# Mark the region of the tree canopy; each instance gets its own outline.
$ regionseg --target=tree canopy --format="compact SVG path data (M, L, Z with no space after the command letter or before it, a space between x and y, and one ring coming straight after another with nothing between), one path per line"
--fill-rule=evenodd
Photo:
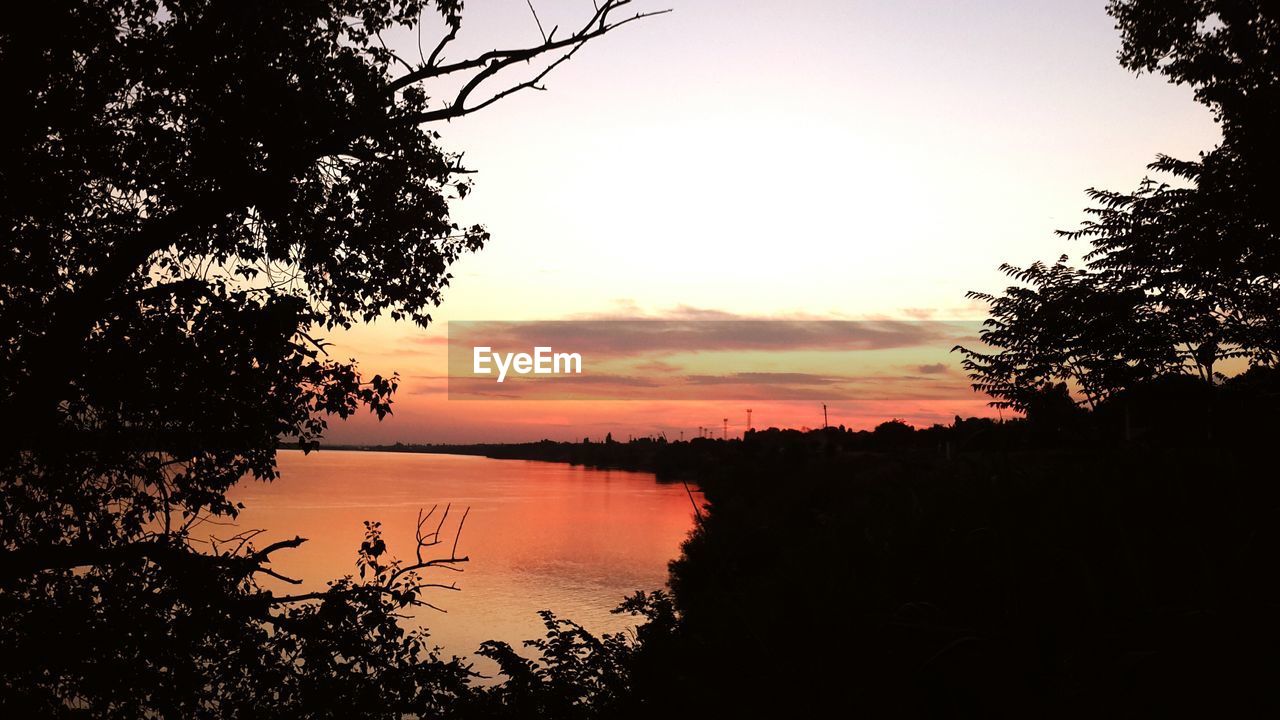
M216 540L205 522L238 513L226 491L244 477L272 480L282 442L316 448L330 417L390 413L396 375L365 375L354 360L330 357L325 331L384 316L426 325L450 280L449 267L489 239L484 226L460 226L450 209L471 188L469 170L432 128L532 87L589 41L650 13L620 14L628 0L598 2L577 28L538 43L459 59L445 57L462 26L461 0L326 0L245 4L202 0L103 0L10 7L0 37L0 70L7 79L8 123L0 142L0 515L0 702L48 716L84 709L99 717L138 717L161 711L189 717L295 716L318 707L335 716L431 710L465 685L466 667L434 657L422 634L401 630L396 612L425 602L426 572L464 561L448 552L399 564L387 559L375 524L359 556L360 578L335 579L326 592L281 598L259 587L273 554L302 543L301 537L259 547L252 532ZM383 34L422 34L438 36L411 61L391 50ZM420 527L419 548L446 549L450 525Z
M1278 156L1274 128L1280 126L1280 7L1263 0L1115 0L1108 6L1122 37L1121 64L1134 71L1160 73L1175 83L1188 85L1213 114L1222 131L1222 143L1190 161L1161 155L1148 167L1154 175L1130 193L1090 188L1088 218L1080 228L1059 234L1089 243L1082 269L1069 268L1065 256L1054 266L1002 267L1018 283L999 295L970 293L989 304L992 313L982 334L984 348L959 348L977 389L993 395L996 405L1025 409L1025 399L1057 383L1068 383L1089 403L1152 378L1187 373L1215 383L1222 359L1242 359L1255 366L1274 366L1280 358L1280 186L1274 170Z

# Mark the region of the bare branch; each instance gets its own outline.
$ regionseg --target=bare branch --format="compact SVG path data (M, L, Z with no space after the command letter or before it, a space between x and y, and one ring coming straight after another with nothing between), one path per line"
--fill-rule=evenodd
M549 38L543 28L531 0L526 0L528 6L531 11L543 40L544 44L548 42Z
M303 582L298 579L290 578L265 567L255 568L255 572L263 573L280 580L293 585L299 585Z
M467 108L465 103L471 91L492 74L487 71L475 77L457 96L454 103L447 107L414 116L414 122L420 123L447 120L481 110L515 93L525 89L546 90L537 84L559 65L571 58L582 45L579 44L552 63L530 80L509 87L497 93L484 101ZM496 64L490 67L500 69Z
M417 46L420 59L423 65L427 65L428 63L423 52L422 43L422 29L423 23L420 18L417 24Z
M271 554L281 549L298 547L308 540L296 535L294 539L278 541L272 544L247 556L251 560L255 562L268 562Z
M443 48L456 34L456 27L451 27L450 33L443 38L425 65L394 80L388 86L388 91L394 93L418 82L459 72L481 68L462 87L448 106L435 110L408 116L399 120L418 123L450 119L474 112L523 89L532 88L540 89L537 84L555 67L567 60L586 42L634 21L667 13L671 10L642 12L618 21L610 21L610 14L631 0L610 0L597 6L595 13L578 31L560 40L553 39L557 28L546 34L530 1L529 5L545 42L535 47L490 51L471 59L448 64L438 64L438 57ZM543 55L558 50L567 50L564 54L531 79L502 90L481 103L468 107L466 102L478 87L504 69L518 63L527 63Z
M434 67L437 63L445 46L456 38L459 27L457 24L451 24L450 30L439 42L429 57L423 63L424 68ZM406 87L417 80L408 83L401 87ZM421 33L421 24L419 24L419 38ZM419 39L419 45L421 49L421 40Z
M451 509L451 503L448 503L444 512L436 529L432 535L433 540L432 544L438 544L440 532L446 520Z
M441 534L452 505L448 503L433 531L423 531L428 522L436 515L438 504L425 513L419 508L415 530L417 562L402 566L397 559L385 565L362 554L362 562L375 571L370 582L356 584L352 582L336 583L326 590L289 595L275 596L269 592L262 594L268 604L273 605L358 597L362 594L374 593L385 596L400 606L423 606L445 613L444 610L421 598L421 593L426 590L461 591L456 583L429 582L418 572L436 568L462 572L458 564L469 562L469 556L457 556L457 546L470 508L465 509L455 534L452 549L448 557L427 558L422 550L441 544ZM296 585L300 583L259 565L254 570ZM264 553L302 541L300 537L292 541L283 541L265 549ZM252 553L247 558L254 559L263 553ZM376 524L370 531L377 536Z
M451 552L452 557L457 557L457 545L464 526L466 519L469 514L469 506L464 512L463 516L459 523L458 529L455 535L454 541Z
M277 596L271 596L269 600L269 604L275 605L310 601L323 599L335 591L331 590L314 592L295 595Z

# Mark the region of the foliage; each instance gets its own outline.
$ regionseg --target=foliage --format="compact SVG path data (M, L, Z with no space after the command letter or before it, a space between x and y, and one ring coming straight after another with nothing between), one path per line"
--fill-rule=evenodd
M1270 170L1277 151L1272 132L1280 116L1280 60L1274 51L1280 42L1280 12L1270 0L1111 0L1107 11L1115 18L1122 38L1121 63L1131 71L1163 73L1171 82L1192 87L1197 100L1211 109L1222 128L1225 142L1214 153L1231 156L1216 169L1239 171L1256 183L1247 197L1256 201L1257 210L1271 209L1266 218L1274 222L1275 178Z
M1280 358L1280 228L1276 199L1280 191L1273 169L1279 157L1273 131L1280 123L1280 18L1275 4L1256 0L1114 0L1109 7L1124 40L1119 60L1131 70L1157 72L1194 89L1198 100L1211 108L1223 131L1223 142L1193 162L1161 156L1148 168L1170 179L1166 183L1146 178L1134 192L1088 191L1095 204L1082 228L1060 234L1090 243L1084 270L1068 268L1065 257L1056 264L1002 269L1021 283L998 295L970 293L990 306L991 316L981 337L988 348L960 348L976 389L993 395L997 406L1025 409L1025 397L1057 382L1067 382L1091 405L1115 392L1160 375L1192 373L1209 383L1216 382L1219 361L1239 358L1255 365L1274 365Z
M444 149L430 123L458 118L537 83L587 42L646 14L617 19L625 0L601 2L580 28L535 45L447 61L443 53L462 27L459 0L340 0L244 4L201 0L105 0L15 5L0 32L0 71L9 79L7 128L0 140L0 607L0 703L17 713L54 716L84 710L96 717L395 716L402 711L436 715L464 686L466 667L434 656L424 634L403 632L395 620L436 585L414 572L441 569L453 556L391 564L373 537L360 552L360 576L333 581L325 592L279 597L258 585L274 553L299 545L302 538L256 547L254 531L217 541L219 523L237 516L227 491L243 478L273 479L277 448L286 440L313 450L331 417L389 413L397 376L363 374L354 361L331 358L324 332L382 316L426 325L450 280L451 263L486 244L487 230L453 221L450 206L471 188L460 154ZM387 47L382 34L421 35L423 24L441 29L441 39L411 63ZM506 81L508 69L525 67L533 77Z
M1271 569L1280 546L1274 527L1276 488L1267 471L1270 459L1256 446L1233 450L1204 445L1107 448L1068 444L1052 450L963 451L948 461L939 453L911 453L742 457L702 483L710 508L673 569L672 588L681 619L677 645L668 656L672 714L755 717L844 713L900 717L1062 717L1220 713L1264 717L1277 709L1265 675L1276 668L1273 646L1280 637L1273 610L1277 589Z
M612 611L644 618L634 639L620 633L596 637L574 622L558 618L550 610L540 613L548 632L543 638L526 641L525 646L537 652L538 660L531 660L517 653L506 642L494 641L486 642L477 653L498 663L504 681L477 690L475 702L465 707L464 715L489 718L514 718L547 717L571 719L641 717L646 709L644 699L652 689L644 681L654 676L656 668L646 667L647 660L673 633L677 622L673 603L666 593L660 590L651 593L637 592Z
M1065 256L1052 266L1037 262L1024 269L1003 264L1000 269L1022 284L1009 287L1002 296L972 291L967 296L988 302L990 314L979 337L992 352L961 347L962 365L974 379L974 388L995 397L994 406L1024 410L1048 387L1061 383L1072 383L1091 407L1119 388L1178 368L1178 359L1169 345L1163 316L1144 301L1140 290L1112 285L1103 273L1069 267Z

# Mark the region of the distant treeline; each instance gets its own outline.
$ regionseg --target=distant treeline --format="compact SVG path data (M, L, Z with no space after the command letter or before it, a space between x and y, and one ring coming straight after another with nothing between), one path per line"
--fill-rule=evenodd
M466 455L568 463L600 468L654 472L660 480L702 480L738 463L807 458L817 454L830 456L910 452L950 459L969 453L1085 448L1153 448L1204 445L1224 446L1263 443L1275 438L1280 421L1276 411L1280 390L1280 370L1259 367L1212 386L1190 376L1170 376L1112 395L1090 412L1076 403L1064 385L1048 387L1029 405L1026 415L1003 420L956 416L952 423L918 428L898 419L889 419L870 430L852 430L842 425L810 430L772 428L747 431L741 439L696 438L685 441L669 441L664 437L638 437L621 443L609 436L603 441L566 442L547 440L525 443L438 444L404 444L368 446L337 446L353 449Z

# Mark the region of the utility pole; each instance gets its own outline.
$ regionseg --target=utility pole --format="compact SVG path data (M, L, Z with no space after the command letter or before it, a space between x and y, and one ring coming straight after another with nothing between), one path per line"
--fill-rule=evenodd
M728 417L723 418L723 434L722 439L727 440L727 427Z
M747 431L750 432L752 428L752 409L746 409L747 417Z
M824 402L823 406L824 420L823 428L825 429L829 426L828 421L828 417L827 406Z

